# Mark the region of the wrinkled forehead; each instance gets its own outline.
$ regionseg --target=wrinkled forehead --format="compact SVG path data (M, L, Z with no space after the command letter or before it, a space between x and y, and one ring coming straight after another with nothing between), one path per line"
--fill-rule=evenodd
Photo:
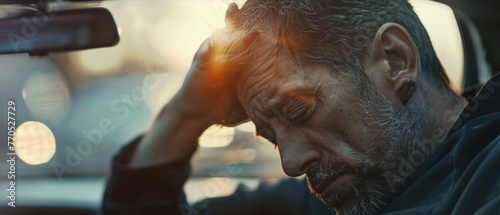
M285 50L273 51L272 56L265 52L273 48L270 47L261 46L259 51L261 52L257 61L246 64L246 70L242 72L238 82L237 94L241 103L245 108L248 104L250 99L254 98L258 94L261 99L268 99L273 97L278 94L283 93L293 88L300 87L307 78L305 70L297 63L289 52Z
M302 70L301 66L296 60L290 49L283 42L284 38L280 38L273 26L266 22L260 23L253 23L254 25L248 28L239 28L232 32L235 39L243 42L237 44L245 44L243 50L232 62L236 64L235 69L237 73L237 94L241 103L245 106L245 99L254 95L254 91L274 93L277 87L285 87L289 84L292 84Z

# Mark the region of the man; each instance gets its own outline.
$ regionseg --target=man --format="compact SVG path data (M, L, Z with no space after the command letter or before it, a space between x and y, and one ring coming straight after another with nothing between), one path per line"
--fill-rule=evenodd
M103 206L106 214L316 214L325 213L326 209L307 195L304 183L287 180L274 187L261 187L255 192L239 189L231 197L212 199L195 206L186 206L182 186L189 172L189 159L197 145L197 139L204 130L214 124L232 126L250 120L256 125L258 133L276 145L280 153L283 169L288 176L306 175L309 189L339 214L490 214L500 211L500 106L495 104L500 98L500 76L495 76L469 104L449 89L448 80L434 51L427 33L409 4L403 0L323 0L269 1L249 0L240 10L233 3L228 9L226 16L227 27L201 45L183 86L172 100L166 105L149 132L124 148L113 161L113 174L108 185Z

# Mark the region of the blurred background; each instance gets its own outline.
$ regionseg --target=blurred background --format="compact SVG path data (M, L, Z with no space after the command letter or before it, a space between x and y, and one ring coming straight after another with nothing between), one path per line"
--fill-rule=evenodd
M55 53L40 57L26 54L0 55L0 91L1 113L0 138L6 141L7 101L12 100L16 102L16 150L18 157L16 168L17 205L57 205L64 204L96 208L100 203L106 180L110 170L110 160L120 147L143 133L150 125L154 117L181 85L199 44L215 30L224 26L225 9L231 1L221 0L193 0L185 1L165 0L117 1L96 2L60 2L63 8L105 7L111 12L117 24L120 37L120 43L113 47L71 52ZM184 187L189 201L193 202L202 198L229 195L240 182L251 188L257 186L260 181L274 182L286 176L281 168L278 150L264 140L255 136L255 127L251 122L232 128L212 127L200 139L200 147L192 161L193 169L192 177ZM454 89L460 94L464 86L464 49L460 29L453 11L447 5L425 0L413 0L412 4L428 30L439 57L451 78ZM0 196L7 196L7 177L0 176ZM0 160L7 160L7 143L0 146ZM9 166L7 162L0 162L0 175L7 174ZM0 16L13 8L0 6ZM9 199L3 197L0 204L6 204ZM240 6L245 1L236 1Z

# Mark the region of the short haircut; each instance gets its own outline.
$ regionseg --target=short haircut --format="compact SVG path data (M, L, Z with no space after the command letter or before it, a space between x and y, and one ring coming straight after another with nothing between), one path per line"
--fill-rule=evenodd
M260 31L271 31L278 39L276 47L269 51L269 55L276 54L283 50L290 52L298 66L313 63L318 63L330 65L338 71L340 75L353 83L353 87L362 90L367 89L369 82L366 73L364 73L363 62L367 55L367 50L379 28L386 23L397 23L406 29L416 45L419 52L421 71L420 76L434 84L439 89L450 92L449 81L440 62L437 57L432 45L428 34L412 7L407 0L248 0L242 7L237 18L237 27L235 31L243 33L242 40L253 40L244 52L230 58L233 64L243 63L257 56L251 56L264 39Z

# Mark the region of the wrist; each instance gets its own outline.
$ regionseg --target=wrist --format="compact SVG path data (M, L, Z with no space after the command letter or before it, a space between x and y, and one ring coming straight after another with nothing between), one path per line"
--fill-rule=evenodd
M160 119L163 115L167 113L176 115L182 121L187 122L191 122L188 124L193 124L197 131L201 130L202 132L212 125L219 123L220 119L219 119L210 112L212 108L208 105L200 105L199 103L192 101L188 101L179 97L180 96L175 96L164 106L161 112L158 117Z

